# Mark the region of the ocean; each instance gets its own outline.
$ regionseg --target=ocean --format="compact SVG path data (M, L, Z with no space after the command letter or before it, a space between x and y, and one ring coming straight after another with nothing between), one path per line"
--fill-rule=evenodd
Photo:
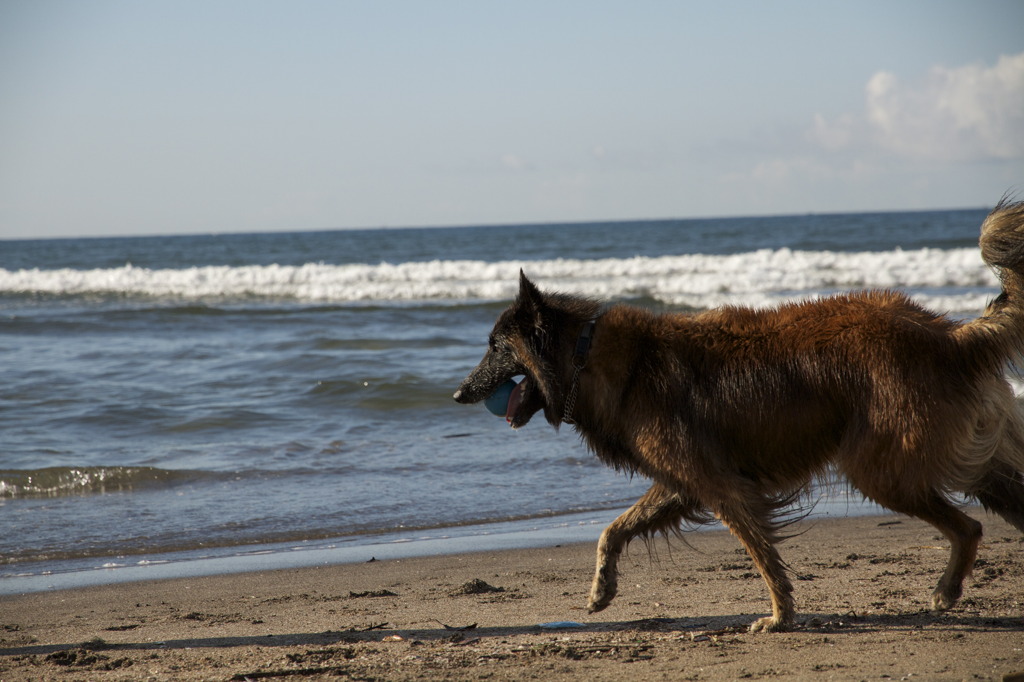
M480 406L458 406L450 396L482 355L492 323L517 290L520 267L544 289L575 292L664 311L694 311L725 304L764 306L851 289L900 287L927 306L963 318L976 316L998 291L996 279L980 260L976 238L986 210L973 210L505 226L0 241L0 519L0 594L125 579L395 556L397 552L429 552L597 537L603 525L643 493L648 483L608 469L587 452L570 426L555 432L541 420L515 432ZM840 485L820 487L815 514L856 513L866 507Z

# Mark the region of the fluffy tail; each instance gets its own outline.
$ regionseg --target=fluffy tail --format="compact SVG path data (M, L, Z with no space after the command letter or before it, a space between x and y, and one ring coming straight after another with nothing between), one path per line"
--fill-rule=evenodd
M984 358L984 364L991 367L1004 365L1010 361L1024 357L1024 202L1011 201L1004 197L983 222L979 244L983 260L994 269L1002 284L1002 293L988 305L982 316L960 328L956 333L958 340L978 361Z

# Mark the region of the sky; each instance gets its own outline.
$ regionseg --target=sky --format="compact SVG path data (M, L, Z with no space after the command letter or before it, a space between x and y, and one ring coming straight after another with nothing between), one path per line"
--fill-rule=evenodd
M1024 187L1024 5L1020 0L815 0L797 1L415 0L172 0L0 0L0 238L65 237L531 223L985 207Z

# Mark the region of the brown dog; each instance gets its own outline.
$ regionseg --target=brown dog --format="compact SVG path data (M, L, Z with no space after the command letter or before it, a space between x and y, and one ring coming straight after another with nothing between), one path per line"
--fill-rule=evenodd
M961 595L963 580L973 566L982 527L950 502L950 493L964 493L1024 532L1024 423L1004 374L1007 364L1024 353L1024 204L1003 200L983 222L980 242L983 260L998 271L1004 290L979 319L963 324L925 310L897 291L861 292L762 310L728 307L694 315L661 315L621 304L604 309L595 301L568 295L541 293L522 273L518 298L499 317L482 360L453 395L461 404L482 401L513 376L525 376L510 398L507 419L517 429L541 409L550 424L572 423L592 451L607 464L652 478L652 488L602 533L589 605L591 613L606 608L617 592L617 558L630 539L718 518L741 541L768 585L773 614L752 624L751 631L778 631L794 623L792 587L776 547L786 507L808 489L812 480L834 468L865 496L886 507L930 522L951 542L951 559L932 597L935 610L949 609Z

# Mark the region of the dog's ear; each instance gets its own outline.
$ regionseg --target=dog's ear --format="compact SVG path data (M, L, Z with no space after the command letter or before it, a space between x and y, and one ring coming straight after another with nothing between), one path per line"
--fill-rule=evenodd
M535 307L540 308L544 303L543 295L540 291L527 277L522 269L520 271L520 283L519 298L522 302L531 304Z
M542 327L543 311L546 306L543 294L526 276L521 268L520 273L520 288L516 303L521 317L534 327Z

